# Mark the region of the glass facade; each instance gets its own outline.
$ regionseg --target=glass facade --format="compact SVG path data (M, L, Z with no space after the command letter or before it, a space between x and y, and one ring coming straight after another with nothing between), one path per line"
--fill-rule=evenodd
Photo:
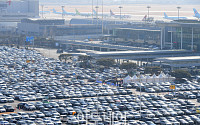
M129 42L129 41L133 42L137 42L140 41L142 45L143 44L149 44L147 45L155 44L159 46L163 49L182 49L191 50L196 52L200 52L200 23L197 21L193 21L192 23L184 22L179 23L181 22L164 23L166 22L156 24L156 26L142 29L141 27L133 28L124 28L114 29L114 36L117 36L117 38L123 38L121 39L125 42ZM162 46L161 44L162 41Z
M130 41L135 42L137 41L138 42L139 40L142 41L141 44L145 43L150 44L160 44L160 30L158 29L139 29L125 28L121 28L119 29L115 29L114 31L114 35L118 37L118 38L122 38L123 40L128 42L128 41L132 40Z
M196 27L198 28L192 27L187 27L181 26L183 27L166 27L167 30L168 28L167 33L168 34L167 37L166 41L170 46L172 42L172 49L181 49L181 48L183 49L196 51L200 51L200 28ZM172 33L172 38L171 36Z

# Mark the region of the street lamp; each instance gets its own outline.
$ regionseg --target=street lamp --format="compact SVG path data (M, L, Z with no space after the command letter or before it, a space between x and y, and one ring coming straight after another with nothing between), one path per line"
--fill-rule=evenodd
M64 17L64 7L66 6L61 6L62 8L62 20Z
M121 9L124 7L120 6L119 5L120 13L120 20L121 18Z
M41 5L42 9L42 19L43 17L44 9L43 11L44 5Z
M149 18L149 10L151 7L152 6L147 6L148 12L148 20Z
M92 25L93 23L93 18L94 14L93 9L93 0L92 1Z
M98 20L98 10L99 6L94 7L96 8L96 17Z
M141 97L141 75L139 75L139 79L140 89L140 120L141 118L142 105L141 100L142 102Z
M105 15L103 15L104 11L104 1L102 0L102 36L103 38L104 30L104 26L103 22L104 18L103 16Z
M177 8L178 10L178 21L179 19L179 10L182 8L178 6Z

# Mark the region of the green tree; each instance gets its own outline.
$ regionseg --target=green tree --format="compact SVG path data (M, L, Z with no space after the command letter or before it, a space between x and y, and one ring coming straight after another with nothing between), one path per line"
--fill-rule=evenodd
M179 70L172 71L170 74L174 77L178 78L176 79L186 78L190 78L191 76L191 75L188 71L179 69Z
M93 57L85 55L80 55L79 57L78 55L78 60L82 62L86 61L90 61L94 58Z
M161 69L163 68L156 66L152 67L145 67L145 73L148 74L157 74L155 75L161 74L159 73L163 70Z
M96 65L101 65L106 67L110 67L114 65L115 64L116 64L115 60L110 58L101 58L103 59L98 59L96 63L98 64Z
M120 69L124 69L128 70L132 69L136 69L137 67L136 63L128 62L127 63L123 63L120 65Z
M126 69L128 73L128 74L132 76L134 73L133 69L136 69L137 67L136 63L128 62L127 63L123 63L120 65L120 69Z
M58 57L60 61L65 60L65 62L70 59L71 59L72 55L70 54L60 54L60 56Z

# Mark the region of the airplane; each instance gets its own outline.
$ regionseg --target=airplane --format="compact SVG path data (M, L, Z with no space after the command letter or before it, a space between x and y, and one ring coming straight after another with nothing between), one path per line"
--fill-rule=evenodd
M69 15L75 16L77 14L73 13L70 13L65 11L64 8L62 11L64 12L58 12L53 8L52 10L54 14L58 14Z
M142 21L149 22L153 22L154 18L152 17L147 17L147 15L145 15L143 19L142 20Z
M146 21L147 19L147 15L145 15L143 19L142 20L142 21Z
M168 17L166 13L164 13L164 19L174 20L183 19L188 19L185 17Z
M84 16L87 17L92 16L92 14L86 13L80 13L76 8L76 15Z
M93 9L93 16L96 17L97 16L97 12ZM103 17L109 17L109 15L107 14L103 14ZM102 13L98 13L98 16L101 17L102 17Z
M9 5L10 7L11 3L11 0L8 0L7 2Z
M129 15L118 15L114 14L112 10L110 10L110 15L111 17L120 18L131 18L131 16Z
M52 10L54 14L62 14L62 12L58 12L53 8Z
M43 14L41 13L46 14L51 12L49 11L41 11L38 13L40 13Z
M62 10L64 15L70 15L75 16L76 14L77 13L73 13L67 12L63 9Z
M193 10L195 15L193 16L197 18L200 19L200 15L196 9L194 7Z

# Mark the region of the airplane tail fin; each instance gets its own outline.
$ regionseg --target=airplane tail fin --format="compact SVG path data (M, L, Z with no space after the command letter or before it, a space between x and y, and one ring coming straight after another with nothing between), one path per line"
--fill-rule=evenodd
M195 15L199 15L198 11L194 8L193 9Z
M53 13L57 13L55 9L54 8L52 9Z
M10 0L7 1L7 2L9 5L10 6L12 1Z
M168 17L166 13L164 13L164 17L167 18Z
M80 15L80 13L76 8L76 15Z
M111 9L110 12L110 16L114 16L115 15Z
M142 21L146 21L147 19L147 15L145 15L143 19L142 20Z
M93 14L96 15L97 14L95 10L93 8Z
M64 10L64 9L63 7L62 10L65 15L66 14L68 13Z

